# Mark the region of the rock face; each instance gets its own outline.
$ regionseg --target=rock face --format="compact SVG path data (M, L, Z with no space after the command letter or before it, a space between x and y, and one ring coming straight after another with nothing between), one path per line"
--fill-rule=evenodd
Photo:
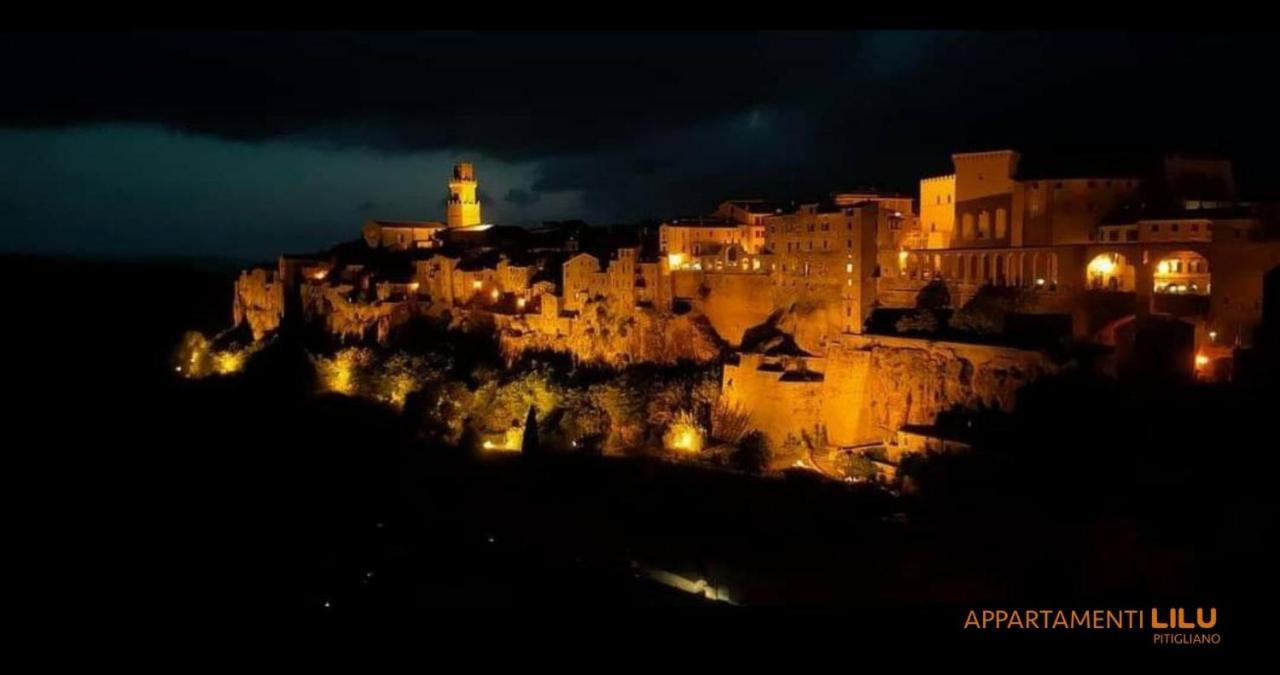
M727 273L706 273L699 289L695 294L695 308L705 316L720 337L732 346L740 345L747 330L765 322L775 310L773 284L768 276L757 274Z
M640 308L625 312L606 302L593 300L585 303L577 317L550 324L534 325L537 320L521 316L503 317L499 324L499 338L503 351L509 356L515 356L526 350L546 350L570 353L578 360L619 367L642 362L669 364L684 360L706 362L715 358L721 353L721 346L714 332L704 320L691 315L675 315L648 308Z
M731 403L741 405L751 416L751 426L765 433L776 447L805 439L810 445L844 447L890 441L904 424L933 424L941 412L957 407L1013 410L1019 388L1054 368L1039 352L997 347L880 336L843 335L829 340L823 357L741 354L738 364L725 365L721 391Z
M844 352L832 358L853 365L862 351L868 354L867 377L861 391L853 395L864 401L867 417L861 428L854 431L857 436L878 435L885 439L906 424L933 424L941 412L957 406L964 408L988 408L1012 411L1020 388L1050 369L1050 365L1036 352L995 347L921 341L920 347L871 342L865 347L837 347L833 352Z
M238 326L246 322L253 335L254 340L259 340L278 329L284 316L285 306L284 287L274 271L258 268L242 271L234 286L233 311L233 325Z
M775 320L775 324L779 330L792 336L797 346L810 354L822 354L825 350L828 338L840 334L841 328L840 305L823 302L796 302L786 307Z
M425 312L425 304L411 300L379 300L369 301L350 298L354 288L344 285L332 286L303 286L302 291L304 314L309 321L322 319L328 332L342 338L359 339L373 335L380 342L385 342L393 330L415 316Z

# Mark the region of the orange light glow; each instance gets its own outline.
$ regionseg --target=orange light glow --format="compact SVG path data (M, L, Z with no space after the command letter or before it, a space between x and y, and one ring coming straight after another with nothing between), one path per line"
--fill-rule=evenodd
M668 449L691 453L697 453L702 450L704 443L704 434L692 415L682 411L674 420L664 435L664 444Z
M1210 363L1209 357L1203 354L1197 354L1195 358L1195 363L1197 368L1202 368L1206 366Z
M522 450L524 431L522 427L515 426L506 430L506 432L496 439L485 440L482 444L483 450L502 452L518 452Z
M1088 266L1091 273L1105 276L1110 275L1115 271L1116 267L1115 261L1109 256L1102 255L1095 258Z

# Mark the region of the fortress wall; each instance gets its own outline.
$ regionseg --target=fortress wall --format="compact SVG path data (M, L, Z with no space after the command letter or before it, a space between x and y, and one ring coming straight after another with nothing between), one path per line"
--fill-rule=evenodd
M1055 368L1039 352L1002 347L875 336L844 336L828 349L828 381L834 384L827 394L831 399L854 405L862 416L851 437L833 437L831 442L843 445L890 440L904 424L934 424L939 413L957 406L968 408L986 407L1012 411L1019 388ZM838 384L831 373L845 369L854 369L846 384ZM867 354L865 367L854 355Z
M827 349L822 379L816 382L789 381L780 371L760 370L761 356L743 354L738 365L726 365L721 390L731 403L740 404L751 416L752 426L766 434L777 449L790 437L826 438L832 446L849 446L889 441L904 424L935 424L939 413L954 407L1013 409L1018 389L1054 368L1040 353L1008 348L890 337L845 334L830 342Z
M765 322L774 310L772 283L769 276L761 274L723 273L706 273L703 282L708 292L700 295L695 305L707 318L720 337L733 346L739 345L746 330Z
M722 394L730 406L740 406L750 417L751 426L767 435L776 454L786 444L788 437L818 439L823 425L823 381L788 381L783 379L784 371L760 370L761 358L758 354L742 354L738 364L724 364L722 379Z

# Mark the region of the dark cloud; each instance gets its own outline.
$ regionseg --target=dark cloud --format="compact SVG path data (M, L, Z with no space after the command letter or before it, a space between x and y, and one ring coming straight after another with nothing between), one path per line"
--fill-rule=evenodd
M858 36L831 34L650 34L644 33L564 34L376 33L372 34L102 34L8 36L0 45L0 66L13 96L0 114L0 124L33 126L112 121L158 122L179 129L245 140L302 135L329 142L367 144L390 150L470 147L500 158L529 157L539 153L573 151L708 119L741 106L744 100L771 100L827 81L858 44Z
M522 207L533 205L541 200L541 194L518 188L512 188L507 191L503 201Z
M150 123L202 136L258 143L275 139L390 158L428 152L483 157L515 168L507 181L486 183L504 200L481 199L493 207L561 204L584 210L559 217L626 220L706 211L724 197L792 198L860 184L914 192L919 176L947 171L952 151L1011 146L1031 155L1207 149L1234 156L1245 188L1280 183L1270 111L1261 99L1271 75L1273 39L1264 35L1084 33L573 33L143 34L11 35L0 39L0 75L7 86L0 127L27 129L112 122Z

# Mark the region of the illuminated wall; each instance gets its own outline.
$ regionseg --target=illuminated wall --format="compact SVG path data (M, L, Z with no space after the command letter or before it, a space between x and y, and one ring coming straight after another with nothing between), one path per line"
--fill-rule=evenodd
M925 237L927 248L949 248L954 234L955 220L955 204L956 176L952 175L922 179L920 183L920 226Z
M752 426L766 434L777 448L791 438L825 439L830 446L842 447L890 441L905 424L926 425L936 423L938 414L954 407L1012 410L1019 389L1054 368L1040 353L999 347L876 336L843 335L831 343L824 357L812 359L780 359L754 354L742 354L739 363L724 366L722 394L749 413Z

